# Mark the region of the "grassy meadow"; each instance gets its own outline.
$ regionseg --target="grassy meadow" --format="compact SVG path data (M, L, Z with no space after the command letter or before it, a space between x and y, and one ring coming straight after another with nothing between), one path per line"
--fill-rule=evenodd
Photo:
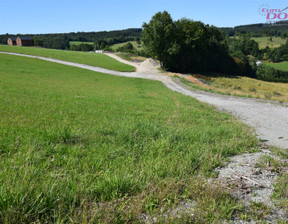
M185 80L182 80L193 87L212 92L224 94L228 95L241 96L245 97L262 99L267 100L273 100L283 102L288 102L288 83L282 83L268 82L247 77L226 77L218 76L220 77L211 76L205 76L204 78L211 84L210 86L202 84L201 85L197 84L193 84Z
M125 71L130 72L136 69L132 66L121 63L114 59L106 55L99 53L82 52L76 51L70 51L50 49L33 47L22 47L14 46L0 45L0 51L20 53L25 54L39 56L48 57L56 59L74 62L95 66L118 71Z
M227 114L218 112L212 107L199 102L191 98L171 91L158 82L141 79L131 79L106 75L86 70L34 59L0 54L0 197L0 223L141 223L141 218L144 214L152 216L164 214L169 209L174 208L182 201L190 200L197 203L193 208L194 216L188 215L172 219L168 216L158 217L158 222L169 223L195 222L200 223L219 223L225 219L231 219L232 214L241 212L242 207L222 187L207 183L207 177L215 176L214 169L222 165L229 156L257 149L257 141L250 129Z
M116 51L119 47L123 47L125 45L129 42L133 45L134 48L138 51L143 49L141 44L138 44L137 41L130 41L122 43L112 45L111 48Z
M270 41L270 37L254 37L250 38L256 41L257 43L258 41L259 47L260 49L264 49L267 45L270 48L275 48L279 47L284 44L285 44L287 40L285 37L284 39L280 37L277 37L273 36L272 39L272 41Z
M259 49L263 49L267 47L268 46L270 48L277 48L286 43L287 39L288 38L282 38L277 36L272 36L272 41L270 41L270 37L251 37L251 39L256 41L259 45ZM230 37L230 38L234 38L238 39L240 37L238 36Z
M287 61L283 61L283 62L276 63L264 62L264 63L269 65L270 66L271 66L276 69L284 71L288 71L288 63Z

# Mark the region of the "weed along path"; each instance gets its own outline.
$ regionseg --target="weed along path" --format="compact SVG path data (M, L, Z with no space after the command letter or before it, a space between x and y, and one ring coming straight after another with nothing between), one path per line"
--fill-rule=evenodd
M174 79L166 75L161 74L158 70L159 65L151 59L148 59L139 65L139 63L127 62L112 54L106 54L124 63L135 66L138 70L135 72L119 72L93 66L43 57L7 52L0 52L0 53L5 54L35 58L43 60L86 69L107 74L126 77L141 78L160 81L168 88L172 90L197 99L202 102L208 103L216 107L220 110L227 111L240 119L245 123L255 129L260 140L265 142L270 145L273 145L288 149L288 106L286 105L275 102L266 102L262 100L244 98L228 96L206 92L198 90L192 90L181 82L180 80Z

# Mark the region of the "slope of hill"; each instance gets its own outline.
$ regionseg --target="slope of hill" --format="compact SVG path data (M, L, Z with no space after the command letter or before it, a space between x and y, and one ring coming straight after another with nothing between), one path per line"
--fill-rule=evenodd
M193 212L195 219L202 223L213 222L218 223L222 219L230 219L232 214L237 211L241 213L236 200L230 197L221 186L211 186L205 181L205 177L214 175L213 169L223 164L227 157L251 150L257 145L256 139L251 133L250 129L229 115L220 112L191 98L171 91L158 82L141 79L130 79L102 74L81 69L39 60L8 55L0 55L0 126L1 179L0 223L30 223L34 222L49 223L55 222L96 223L135 223L141 221L141 214L158 214L170 208L177 206L179 202L190 199L198 203ZM182 214L182 218L191 219L191 214Z

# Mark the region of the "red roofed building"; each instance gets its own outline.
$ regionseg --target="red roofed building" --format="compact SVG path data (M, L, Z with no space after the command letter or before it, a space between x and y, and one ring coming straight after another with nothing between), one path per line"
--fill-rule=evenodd
M34 41L32 37L24 36L20 37L16 37L18 38L14 37L8 38L7 43L7 44L13 46L11 45L24 46L34 46Z

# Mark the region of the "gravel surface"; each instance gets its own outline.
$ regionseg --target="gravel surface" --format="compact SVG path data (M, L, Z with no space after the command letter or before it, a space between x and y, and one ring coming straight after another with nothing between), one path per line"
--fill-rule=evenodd
M251 127L255 128L257 134L260 140L265 141L266 144L278 146L288 149L288 108L287 104L283 104L254 99L228 96L217 94L209 93L202 91L190 89L179 80L172 79L171 77L161 74L158 70L154 60L148 59L141 64L131 62L127 62L115 55L106 54L120 61L135 66L138 70L135 72L119 72L97 67L77 63L42 57L6 52L0 52L1 53L40 59L43 60L62 64L81 68L112 75L128 77L141 78L161 81L165 86L172 90L197 99L202 102L208 103L216 107L221 110L227 111L235 116Z

